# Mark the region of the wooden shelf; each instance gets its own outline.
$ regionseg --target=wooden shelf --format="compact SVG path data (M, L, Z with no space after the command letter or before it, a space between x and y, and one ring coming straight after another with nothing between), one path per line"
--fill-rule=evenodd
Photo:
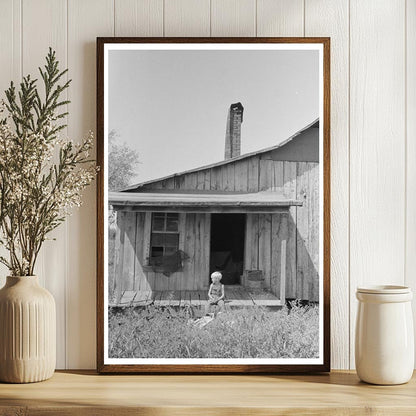
M52 379L41 383L20 385L0 384L0 415L114 415L121 416L133 414L138 415L172 415L176 416L195 415L338 415L338 416L371 414L378 415L416 415L416 376L407 384L396 386L375 386L361 383L353 372L335 372L323 375L217 376L163 376L99 375L91 371L66 371L56 373Z

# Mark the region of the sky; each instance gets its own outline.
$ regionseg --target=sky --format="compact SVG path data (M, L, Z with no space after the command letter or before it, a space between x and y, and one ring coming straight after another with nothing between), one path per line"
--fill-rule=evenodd
M317 50L270 50L266 51L258 50L110 50L108 71L109 75L109 131L115 130L119 140L138 152L140 162L134 184L224 160L225 133L228 110L232 103L241 102L244 108L241 136L241 154L277 145L319 117L319 55Z

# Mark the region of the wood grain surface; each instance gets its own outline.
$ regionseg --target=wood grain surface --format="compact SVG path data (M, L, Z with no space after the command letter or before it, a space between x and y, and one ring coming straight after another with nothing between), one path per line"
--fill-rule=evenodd
M410 190L407 194L406 213L406 246L405 269L405 284L411 287L414 292L416 289L416 281L415 277L416 263L416 231L416 214L416 193L412 190L416 189L416 105L416 4L416 0L409 0L406 4L406 15L407 19L406 24L407 36L406 49L406 111L407 115L406 120L407 125L406 136L406 190ZM414 297L412 303L414 322L416 322L416 297Z
M93 302L95 298L95 284L94 279L96 262L95 257L96 248L95 240L96 182L84 191L82 208L74 211L67 221L68 234L66 243L65 266L67 273L65 292L66 322L62 330L66 331L65 348L66 353L65 362L65 368L87 368L94 359L95 336L93 320L95 315L95 308ZM68 32L67 47L69 76L72 80L69 90L68 97L71 102L68 106L68 135L76 144L90 132L95 130L95 122L96 63L94 58L95 46L95 37L97 32L112 36L113 32L114 13L112 0L68 0ZM62 284L59 277L56 273L53 277L58 284ZM58 344L58 351L63 347ZM63 368L60 363L58 368Z
M354 348L357 302L355 294L356 287L381 284L403 285L405 276L405 243L406 239L405 210L405 64L405 48L396 46L406 38L403 26L405 19L405 1L379 3L375 0L370 0L365 2L354 0L350 4L350 19L358 24L351 28L350 39L350 66L351 70L350 87L350 194L356 196L350 200L350 367L354 366ZM369 101L386 104L377 106L377 110L371 109L365 104ZM384 24L380 27L379 20L384 18Z
M365 384L359 381L355 373L349 372L334 372L328 375L233 376L99 376L92 372L56 372L52 379L41 383L18 385L0 384L0 415L114 415L232 415L313 415L338 416L371 414L378 415L416 415L416 381L415 377L407 384L396 386L377 386Z
M44 65L49 46L56 51L57 58L60 62L60 70L67 68L67 31L66 0L42 0L35 3L29 0L22 0L22 30L21 34L23 43L22 64L22 71L23 75L31 74L31 78L40 78L38 67ZM35 273L39 278L40 285L47 288L53 295L56 303L57 343L60 347L57 351L57 363L58 367L65 366L66 350L66 287L68 270L66 266L68 233L68 223L65 223L50 234L48 238L57 240L52 244L43 244L35 269ZM65 128L61 133L63 137L67 136L69 129ZM39 83L39 90L42 95L44 90L42 83ZM64 91L62 98L66 98L68 92ZM37 24L42 19L44 24ZM62 78L66 79L67 75Z
M349 15L348 2L344 0L314 0L305 2L305 36L331 36L331 185L332 189L331 196L331 275L332 279L331 290L331 361L333 369L349 368L349 329L350 324L349 273L349 204L350 200L349 185L349 102Z

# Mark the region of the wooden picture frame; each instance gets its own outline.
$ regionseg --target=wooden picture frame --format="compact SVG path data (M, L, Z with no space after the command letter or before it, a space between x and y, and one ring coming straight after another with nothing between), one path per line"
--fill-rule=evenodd
M330 372L330 38L97 38L97 162L100 167L97 190L97 368L100 373L277 373ZM108 51L120 48L143 51L144 47L151 51L181 50L186 47L200 51L235 48L243 51L314 50L319 54L319 118L275 146L240 155L240 131L243 114L242 103L230 103L226 137L225 161L166 175L129 187L125 193L108 191L108 147L109 89ZM269 307L290 305L286 298L299 298L319 310L319 352L317 357L311 358L231 359L152 359L109 357L109 308L124 313L133 310L140 314L150 304L183 312L184 296L191 308L194 295L199 298L198 307L203 308L204 303L201 292L208 292L208 270L212 271L213 257L213 239L213 220L220 229L224 220L220 213L228 215L237 214L244 217L244 240L258 241L260 233L247 236L255 229L246 225L251 221L259 221L254 227L280 226L285 234L273 247L273 233L267 238L270 242L268 266L242 259L244 272L240 276L239 284L230 290L238 299L230 298L230 304L245 307L246 286L253 305ZM191 244L205 263L201 289L195 282L189 291L186 282L180 283L182 290L178 296L174 281L169 279L169 290L154 288L164 282L162 274L168 266L164 258L174 249L187 248L186 244ZM116 264L112 285L115 302L111 306L108 283L109 239L107 230L109 225L108 201L117 213L116 240L129 239L128 229L134 229L135 240L134 247L138 247L138 235L143 236L140 250L128 253L123 246L122 258L113 261L125 265L122 273ZM244 185L239 192L235 181L232 191L213 184L221 169L233 169L234 179L239 171L250 179L250 174L241 170L243 165L257 164L256 185L251 189L244 178ZM198 261L193 254L190 260L180 257L175 263L172 274L185 277L187 267L193 263L195 280ZM212 240L199 245L197 237L189 243L189 231L184 231L190 221L194 221L193 226L202 235L209 234ZM308 155L295 160L292 152L297 152L308 139L315 146ZM300 261L303 251L314 268L313 277L307 277ZM261 178L263 169L272 169L273 183ZM208 189L197 180L205 174L210 176ZM283 181L284 173L293 173L295 184ZM259 301L254 297L256 280L261 282ZM263 301L263 291L270 293L270 303ZM149 275L156 276L159 283L152 286ZM316 293L308 299L303 299L302 293ZM223 276L233 276L240 272L223 272ZM295 219L294 229L290 228L291 214ZM213 307L214 313L211 318L217 317L218 307ZM128 261L136 262L131 272ZM308 217L302 225L302 211ZM305 178L315 178L312 191L312 179L305 183ZM134 218L134 224L125 220L121 218ZM292 251L297 253L293 262L290 256ZM257 245L257 258L263 255ZM170 228L175 235L166 237ZM164 290L170 296L164 300ZM239 220L236 215L233 219L237 225ZM129 279L132 291L125 282ZM206 258L204 249L211 254ZM228 285L223 281L226 293ZM158 231L162 236L157 241ZM294 280L288 279L291 272Z

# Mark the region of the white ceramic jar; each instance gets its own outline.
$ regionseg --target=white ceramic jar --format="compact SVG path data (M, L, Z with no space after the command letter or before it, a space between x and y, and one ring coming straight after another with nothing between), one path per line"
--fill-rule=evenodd
M355 352L355 361L357 373L360 379L368 383L386 385L407 383L412 376L414 365L414 343L413 320L411 306L411 302L413 295L410 288L402 286L390 286L374 286L366 288L358 288L356 295L359 302L356 327Z

